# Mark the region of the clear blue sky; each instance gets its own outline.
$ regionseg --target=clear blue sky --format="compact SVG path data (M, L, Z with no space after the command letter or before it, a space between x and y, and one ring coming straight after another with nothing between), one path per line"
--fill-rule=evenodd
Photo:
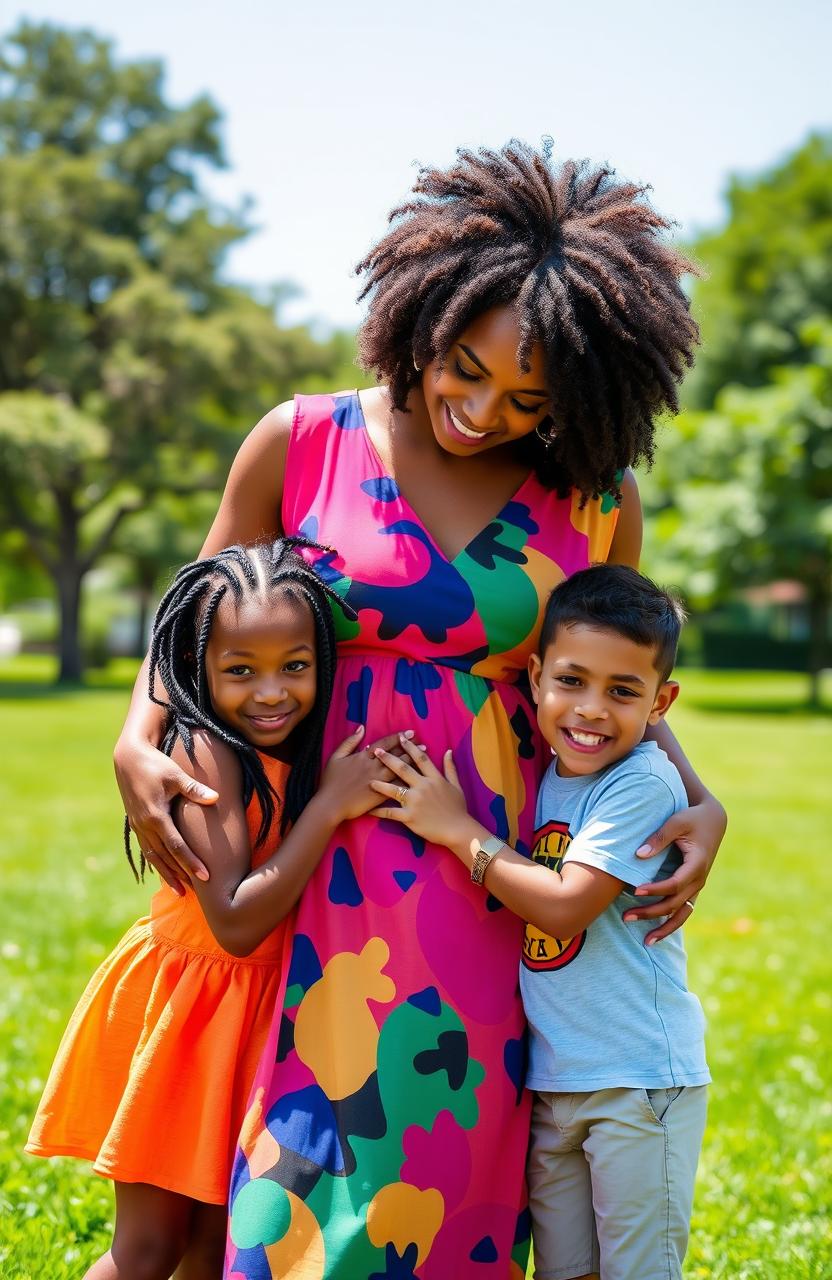
M457 146L498 145L513 135L533 142L550 133L561 156L584 155L613 163L621 174L652 183L656 204L690 230L720 221L726 176L767 166L814 128L832 125L828 61L832 38L832 6L819 0L702 0L695 6L655 0L515 0L477 4L470 0L318 0L204 0L199 4L173 0L33 0L21 5L5 0L2 29L8 32L20 17L91 28L114 38L120 57L161 56L167 67L169 96L178 103L207 90L224 111L229 171L210 183L217 196L234 204L243 193L253 197L260 231L231 255L229 274L254 284L290 278L305 291L286 316L353 325L359 320L352 266L383 228L388 209L408 192L416 161L447 164Z

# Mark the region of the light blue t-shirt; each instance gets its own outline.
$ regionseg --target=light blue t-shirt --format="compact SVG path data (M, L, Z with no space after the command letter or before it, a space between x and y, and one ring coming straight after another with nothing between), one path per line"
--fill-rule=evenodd
M666 877L680 863L677 850L638 860L634 852L670 815L688 805L679 772L653 741L641 743L623 759L595 774L571 778L558 776L554 761L546 772L538 797L533 858L558 871L563 861L573 861L605 871L624 882L624 889L587 929L572 939L556 940L527 924L521 968L521 990L530 1029L530 1062L526 1087L547 1091L584 1091L621 1087L667 1088L708 1083L710 1077L704 1053L704 1018L698 999L686 989L686 956L680 930L651 948L644 945L644 937L657 921L623 922L625 908L652 900L633 897L632 888L651 879Z

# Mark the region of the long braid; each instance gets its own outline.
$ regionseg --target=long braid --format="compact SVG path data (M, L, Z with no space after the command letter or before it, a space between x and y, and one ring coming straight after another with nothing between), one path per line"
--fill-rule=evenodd
M336 645L331 602L350 615L352 611L298 552L309 549L322 552L330 549L301 537L286 537L248 548L237 545L181 568L159 604L155 617L149 655L149 690L151 699L168 711L162 750L170 755L177 738L192 757L194 729L206 730L232 749L240 760L245 806L256 793L262 817L256 843L263 843L272 825L277 797L272 788L256 748L217 716L210 701L205 668L206 652L216 611L230 589L237 604L258 591L270 596L279 591L303 600L309 607L314 625L318 679L314 707L292 734L295 751L279 822L282 833L295 821L314 792L320 771L324 726L333 688ZM125 852L136 879L143 878L146 862L142 852L137 869L130 845L130 827L125 819ZM156 695L157 680L165 691L166 701Z

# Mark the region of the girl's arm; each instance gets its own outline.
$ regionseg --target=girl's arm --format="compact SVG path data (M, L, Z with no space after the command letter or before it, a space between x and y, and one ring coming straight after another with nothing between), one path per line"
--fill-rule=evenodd
M690 807L675 814L648 838L637 854L644 858L652 857L675 842L684 860L674 875L662 882L639 885L636 894L658 898L652 904L626 912L627 921L643 918L667 917L660 926L647 935L646 941L652 943L661 940L683 924L691 912L690 902L705 884L727 827L727 816L723 806L701 781L685 755L665 720L648 729L646 736L655 740L680 772ZM629 470L622 481L622 503L608 559L610 563L624 564L638 570L642 539L642 512L636 481Z
M581 932L608 907L621 891L623 881L600 869L575 862L566 862L559 872L526 858L505 843L489 864L484 877L485 888L514 913L554 938L570 938ZM495 834L468 813L450 751L445 754L444 778L423 750L410 743L403 743L410 760L399 759L380 748L376 752L408 790L397 808L382 806L373 811L377 817L400 821L424 839L448 847L470 872L480 843ZM387 797L398 799L399 783L373 782L373 790Z
M183 883L209 875L204 860L196 856L186 837L177 830L170 813L172 798L180 795L200 805L212 805L217 799L215 789L193 778L187 760L184 768L158 750L164 727L164 710L150 701L148 693L147 659L137 677L128 714L114 752L115 771L126 814L148 861L176 892L184 892ZM255 427L242 444L231 468L221 504L201 551L204 557L235 543L247 544L279 535L284 472L294 409L289 401L272 410Z
M251 849L245 813L241 798L241 768L234 751L207 733L195 732L193 759L188 758L180 742L173 750L181 764L190 768L200 782L218 792L218 802L207 807L183 798L176 802L176 820L189 844L205 862L210 872L208 881L193 881L193 888L213 935L226 951L238 957L249 955L293 908L338 824L373 809L378 798L370 783L392 776L372 750L356 750L364 733L362 725L336 749L325 768L319 788L273 854L257 868L251 869ZM373 745L381 750L400 744L399 735L393 735Z

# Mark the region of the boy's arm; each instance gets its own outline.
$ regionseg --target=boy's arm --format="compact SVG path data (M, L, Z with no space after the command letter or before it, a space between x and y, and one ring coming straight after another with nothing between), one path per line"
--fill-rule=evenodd
M608 787L599 788L601 798L573 840L559 873L531 860L506 845L491 859L484 877L485 888L511 910L553 937L570 937L580 932L610 905L625 884L632 884L643 868L632 852L648 832L674 810L674 798L666 782L649 773L621 773L611 780ZM402 821L423 838L448 846L470 872L480 843L495 834L468 813L450 753L446 753L444 778L422 750L407 742L408 764L381 753L383 760L407 789L397 809L385 806L375 810L376 816ZM396 784L378 783L373 788L381 794L398 799ZM663 859L658 854L654 860L657 869Z
M621 891L622 881L602 870L575 862L566 863L557 871L531 860L505 844L488 865L483 882L486 889L514 913L552 937L567 938L580 933L605 910ZM495 834L467 814L457 830L452 829L444 842L470 872L480 842Z

